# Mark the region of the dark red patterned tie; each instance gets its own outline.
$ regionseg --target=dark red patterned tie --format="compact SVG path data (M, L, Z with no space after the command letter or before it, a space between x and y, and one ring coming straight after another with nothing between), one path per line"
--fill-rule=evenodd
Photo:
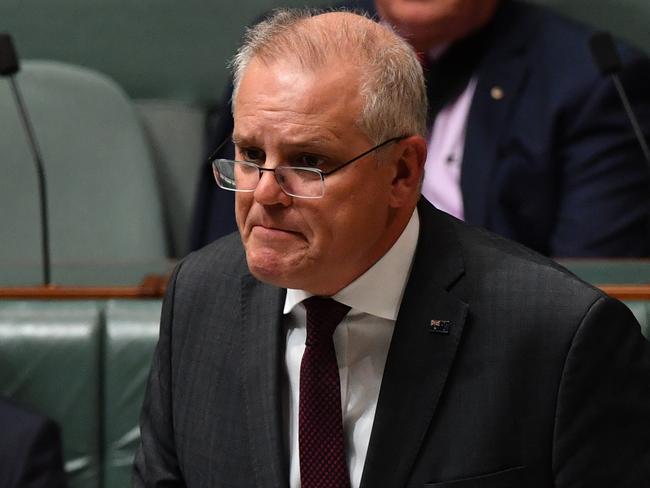
M301 364L300 375L299 410L299 447L301 488L350 488L349 475L346 460L342 422L340 383L337 361L332 336L337 326L351 308L332 299L313 296L303 302L307 311L307 332L306 345Z

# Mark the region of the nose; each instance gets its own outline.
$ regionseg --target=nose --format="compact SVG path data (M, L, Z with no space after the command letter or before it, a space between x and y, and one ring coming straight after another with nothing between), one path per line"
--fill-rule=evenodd
M283 206L287 206L291 204L292 198L283 191L277 181L275 175L272 171L262 171L261 174L260 180L254 192L254 197L256 202L262 205L274 205L279 204Z

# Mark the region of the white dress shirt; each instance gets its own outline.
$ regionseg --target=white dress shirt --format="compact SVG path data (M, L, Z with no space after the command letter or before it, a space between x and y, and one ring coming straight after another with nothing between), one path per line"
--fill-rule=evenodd
M352 308L336 329L333 336L340 376L343 425L348 465L352 488L359 487L369 442L382 378L392 334L413 259L419 232L419 217L416 209L404 231L389 251L365 273L335 295L334 299ZM284 309L287 330L285 360L288 379L285 392L285 424L287 428L290 459L290 487L300 488L299 448L298 443L299 383L300 365L305 346L306 332L306 314L302 301L312 295L305 291L288 289Z
M427 157L425 165L425 175L422 188L422 194L439 209L460 219L464 219L464 208L460 183L461 167L464 151L467 121L477 82L476 78L472 78L463 92L456 100L445 107L436 116L429 140Z

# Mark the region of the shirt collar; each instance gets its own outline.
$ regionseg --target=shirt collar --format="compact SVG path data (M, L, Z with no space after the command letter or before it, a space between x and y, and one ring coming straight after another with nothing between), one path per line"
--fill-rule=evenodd
M396 320L416 248L419 231L419 218L417 209L415 209L406 227L398 239L385 255L362 275L333 296L334 299L359 311L390 320ZM296 305L313 294L303 290L287 289L283 314L288 314Z

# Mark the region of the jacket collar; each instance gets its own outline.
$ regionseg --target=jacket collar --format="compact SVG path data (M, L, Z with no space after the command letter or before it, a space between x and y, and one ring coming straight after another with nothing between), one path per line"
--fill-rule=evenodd
M469 306L453 294L453 287L462 278L464 271L461 249L450 217L434 209L424 200L420 203L421 228L413 268L399 313L389 351L383 378L361 484L362 488L378 486L398 488L406 485L422 443L433 419L459 344ZM394 456L394 446L400 446L401 453L399 457Z
M288 461L286 457L286 437L283 424L282 377L281 373L284 347L284 338L281 317L282 306L286 290L262 283L249 274L242 277L240 288L243 346L241 368L244 405L247 420L245 428L249 442L254 475L257 487L279 486L288 486Z
M527 78L529 69L529 60L527 54L529 39L537 30L536 15L537 9L532 6L505 0L499 8L492 22L485 28L484 37L485 46L489 46L482 58L477 69L477 85L468 118L461 176L461 186L463 195L465 220L470 223L489 227L489 218L487 210L491 207L489 199L489 191L493 186L494 172L506 148L502 147L504 134L511 119L507 116L512 112L518 94Z

